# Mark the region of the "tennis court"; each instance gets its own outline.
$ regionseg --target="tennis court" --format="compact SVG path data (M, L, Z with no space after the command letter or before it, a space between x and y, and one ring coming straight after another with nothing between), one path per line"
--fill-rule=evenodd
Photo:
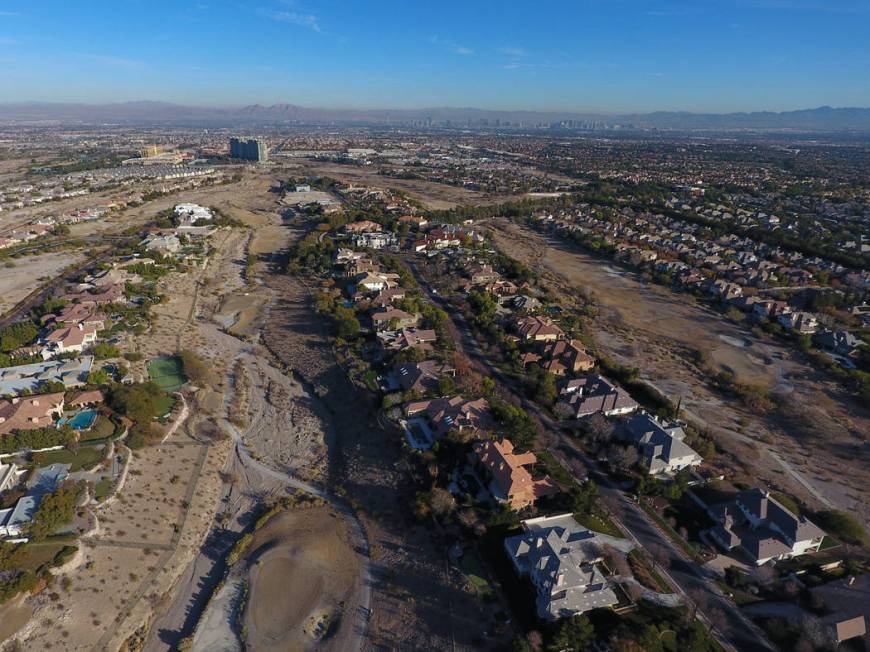
M183 373L181 360L173 356L168 356L152 359L147 366L149 377L161 390L168 392L174 392L179 390L187 381Z

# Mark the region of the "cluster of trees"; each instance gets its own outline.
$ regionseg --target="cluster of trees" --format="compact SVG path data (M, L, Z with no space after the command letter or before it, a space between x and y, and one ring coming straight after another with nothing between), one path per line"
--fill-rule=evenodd
M179 357L181 361L183 372L186 378L196 385L200 386L211 384L215 381L214 375L207 363L203 360L201 356L194 351L185 349L180 352Z
M153 419L159 415L160 407L159 400L166 396L164 392L152 382L130 385L118 385L112 388L109 398L110 406L117 412L127 417L133 421L135 425L131 428L127 443L132 448L139 448L154 441L159 435L152 423Z
M74 517L77 503L84 489L84 484L71 481L65 481L52 493L44 495L30 525L30 535L37 540L44 539L55 532L58 528L71 522Z
M287 266L288 273L297 274L302 268L314 271L322 272L331 268L335 247L333 242L329 237L320 238L321 233L317 231L312 231L296 243L290 251Z
M522 450L532 448L539 434L536 422L521 408L497 399L491 399L489 403L491 412L495 420L509 432L511 440L516 447Z
M24 346L28 345L36 339L38 335L38 327L31 321L28 320L14 323L0 329L0 351L7 353Z
M75 446L78 440L78 434L67 424L57 427L51 426L44 428L14 431L0 438L0 453L4 454L26 449L38 449L59 446L70 448Z

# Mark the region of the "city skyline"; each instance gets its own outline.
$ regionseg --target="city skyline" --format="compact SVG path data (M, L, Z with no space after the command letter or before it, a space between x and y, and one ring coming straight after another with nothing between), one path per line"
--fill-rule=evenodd
M98 103L152 100L208 107L285 103L334 109L473 107L484 109L616 113L664 111L719 112L804 109L825 105L844 107L870 106L870 87L861 81L870 69L870 7L859 1L759 0L684 2L556 2L536 11L521 3L501 3L498 11L482 3L441 3L438 13L389 1L360 9L335 0L316 2L274 1L251 4L210 0L181 7L169 2L94 3L73 7L51 0L37 8L18 2L0 2L0 77L6 102L40 101Z

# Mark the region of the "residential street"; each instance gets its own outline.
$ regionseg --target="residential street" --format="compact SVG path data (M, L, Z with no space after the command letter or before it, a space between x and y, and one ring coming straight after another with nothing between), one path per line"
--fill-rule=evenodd
M667 552L667 573L682 593L697 601L700 596L699 612L705 622L720 634L720 642L734 650L750 652L761 650L776 650L767 641L760 629L744 616L738 607L723 596L719 588L702 568L687 559L684 553L673 544L669 537L652 524L644 512L611 483L607 475L600 470L597 464L578 448L570 436L543 410L523 396L522 388L489 361L480 348L462 313L452 308L447 300L433 291L412 260L409 264L416 279L429 298L446 311L462 338L458 344L469 358L479 361L491 375L516 396L524 409L538 419L542 426L542 442L549 451L574 469L581 465L593 476L601 494L619 501L623 506L621 519L617 519L626 531L647 549L658 547Z

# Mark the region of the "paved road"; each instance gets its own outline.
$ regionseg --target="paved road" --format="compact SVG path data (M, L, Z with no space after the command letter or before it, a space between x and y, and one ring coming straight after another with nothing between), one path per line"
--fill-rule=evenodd
M480 348L462 313L453 308L445 298L435 293L412 260L410 267L422 289L449 315L464 341L459 343L468 355L483 364L491 375L512 391L526 411L534 415L544 427L541 441L552 454L565 460L573 469L579 462L592 473L602 495L611 497L623 506L622 524L624 529L645 548L660 548L667 553L666 565L663 569L680 592L694 600L700 596L699 614L704 622L719 634L720 643L731 649L746 652L776 650L767 641L760 629L744 616L736 605L724 597L708 572L687 558L684 552L672 543L671 539L651 523L647 515L614 486L594 461L579 449L563 428L538 406L525 398L521 387L492 363Z

